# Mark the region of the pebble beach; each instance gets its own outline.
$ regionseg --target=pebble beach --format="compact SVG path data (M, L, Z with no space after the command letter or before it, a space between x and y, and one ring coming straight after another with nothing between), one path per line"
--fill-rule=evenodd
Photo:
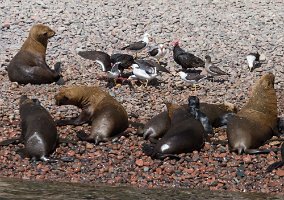
M201 102L216 103L231 102L240 109L248 100L253 85L264 73L271 72L275 75L275 88L278 100L278 116L284 118L284 59L283 34L284 2L280 0L237 1L229 0L225 2L217 0L137 1L123 0L119 1L63 0L23 1L0 1L0 141L20 135L19 98L25 94L32 98L38 98L43 106L48 110L55 120L79 115L80 110L74 106L56 106L54 96L62 86L54 84L34 85L20 85L9 81L6 68L12 58L20 49L33 24L42 23L51 27L57 34L49 40L46 61L52 69L56 62L62 62L62 75L66 81L65 85L96 85L107 91L122 104L130 115L129 121L141 123L145 123L154 116L166 109L165 101L180 104L185 104L189 95L197 95ZM57 158L66 156L75 158L73 162L64 162L60 161L56 163L32 162L28 159L23 159L15 152L23 145L11 145L0 148L0 176L32 180L87 183L117 185L123 184L146 188L193 188L225 191L257 192L284 195L284 167L269 173L265 171L268 166L281 158L280 152L258 155L239 155L229 152L227 145L205 143L203 150L180 155L181 160L154 160L144 154L140 148L145 141L136 133L138 128L130 126L116 142L108 142L97 145L81 141L74 144L60 144L52 157ZM146 31L155 39L150 44L161 43L170 48L170 43L179 38L182 48L204 60L205 55L210 55L217 66L231 75L220 77L215 82L207 81L200 83L197 92L192 90L192 86L181 80L177 72L180 67L174 62L171 50L161 61L166 63L170 74L161 73L155 82L146 86L134 85L134 91L126 84L111 88L100 77L104 75L98 65L79 56L76 52L88 50L100 50L110 53L122 52L120 48L131 42L139 40ZM81 130L90 132L90 125L68 126L58 127L59 137L77 140L76 133ZM246 57L248 53L258 51L261 55L261 66L249 73ZM226 129L217 128L213 140L227 140ZM261 148L277 148L282 142L270 141ZM147 57L146 50L138 57Z

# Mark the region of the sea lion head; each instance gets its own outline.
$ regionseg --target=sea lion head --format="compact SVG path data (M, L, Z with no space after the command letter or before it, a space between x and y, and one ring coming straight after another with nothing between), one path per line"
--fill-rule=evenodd
M78 99L77 90L73 88L62 88L54 97L56 101L56 105L60 106L61 105L77 105Z
M55 35L55 31L52 30L52 29L45 25L41 24L37 24L33 26L30 31L29 36L30 37L35 40L43 44L44 45L46 45L49 38L53 37Z
M266 74L261 77L256 85L255 89L253 90L259 89L257 88L264 89L272 89L274 88L274 84L275 78L274 74L270 73L268 73Z
M178 109L179 108L181 107L177 104L176 104L169 102L165 101L164 104L166 105L169 118L172 119L174 111Z
M40 101L37 99L30 99L26 96L28 95L22 95L20 98L20 105L29 104L31 104L40 105Z

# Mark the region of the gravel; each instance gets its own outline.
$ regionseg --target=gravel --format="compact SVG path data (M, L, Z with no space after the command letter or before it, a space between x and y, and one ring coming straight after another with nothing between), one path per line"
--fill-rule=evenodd
M62 62L63 70L62 74L66 80L66 85L84 84L89 85L98 85L112 94L131 113L140 117L129 120L144 123L152 117L165 109L164 101L171 101L177 103L186 103L188 95L197 94L203 102L215 103L230 102L241 108L248 99L252 85L261 75L269 71L274 73L276 77L275 86L278 98L279 117L284 117L283 96L284 77L283 60L283 33L284 2L279 0L275 1L264 0L254 1L222 1L214 0L164 1L160 0L154 1L97 1L41 0L29 1L5 1L0 4L0 65L0 78L1 82L0 95L0 141L20 135L19 96L26 94L33 98L38 98L55 119L76 116L80 110L73 106L56 107L53 97L60 87L54 84L46 85L18 85L9 81L6 70L8 63L17 52L25 40L32 25L38 23L43 23L56 30L56 36L49 41L47 53L47 62L52 67L58 61ZM21 178L25 179L91 183L130 184L141 187L178 187L251 192L283 193L284 168L269 173L265 172L266 167L280 158L280 152L263 155L238 155L228 152L227 146L206 144L201 151L181 155L182 160L153 160L142 153L141 146L145 141L137 135L135 127L129 127L126 132L128 136L123 136L116 142L109 142L96 146L79 140L77 144L61 144L52 156L56 158L71 156L75 158L71 163L62 162L54 163L32 162L27 159L21 159L16 152L19 146L10 145L0 149L0 176ZM211 55L213 62L218 62L218 66L232 75L228 77L221 77L215 82L206 81L200 84L200 90L193 92L190 86L181 81L176 72L179 67L173 61L172 53L168 53L163 60L172 74L163 74L158 77L158 84L138 87L133 91L126 85L116 88L109 88L104 80L99 79L102 73L96 64L77 55L78 50L103 50L109 53L116 52L124 45L141 37L145 31L149 32L157 43L163 43L169 47L172 40L179 39L184 49L202 58L207 54ZM245 58L248 52L260 52L262 60L262 66L250 74ZM77 140L76 132L82 129L89 131L90 127L85 125L76 127L68 126L58 128L59 136ZM215 129L216 139L226 139L226 131L221 129ZM280 144L276 142L264 145L264 148L276 147ZM145 51L139 56L146 57Z

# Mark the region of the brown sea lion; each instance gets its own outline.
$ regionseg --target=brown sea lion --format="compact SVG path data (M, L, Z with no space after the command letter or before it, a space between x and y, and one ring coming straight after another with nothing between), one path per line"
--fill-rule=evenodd
M57 125L80 125L88 122L92 122L91 132L89 136L82 132L80 132L76 135L82 140L90 142L94 142L96 145L100 142L107 141L111 137L115 136L120 133L124 131L128 126L128 116L126 111L120 103L112 97L106 92L102 90L98 87L78 86L70 86L72 87L62 88L59 93L55 95L56 104L60 106L61 105L74 105L82 109L81 114L76 118L65 120L61 120L57 121Z
M63 83L63 79L61 78L59 73L60 69L60 65L57 64L54 71L46 64L46 51L48 39L54 36L55 32L47 26L41 24L37 24L32 27L29 33L28 37L25 41L20 50L12 59L7 68L9 80L13 82L17 82L20 84L29 84L27 83L36 84L47 84L58 81L59 85Z
M243 108L234 116L232 116L228 123L227 128L227 134L230 151L236 151L240 154L244 152L247 153L263 153L267 151L262 151L257 149L262 145L275 134L275 130L277 129L278 118L277 117L277 102L276 93L274 87L274 76L271 72L262 76L257 82L253 88L252 95L249 100Z
M203 102L204 103L200 103L200 111L204 113L209 119L210 124L214 127L217 128L227 124L227 117L231 115L232 113L236 113L237 111L237 109L235 105L227 102L220 104L211 104Z
M58 143L58 136L55 122L54 121L51 116L46 109L41 106L39 100L35 99L30 99L24 94L20 99L20 110L21 126L22 132L20 138L14 138L3 141L0 144L1 146L10 144L15 143L24 143L25 147L17 151L23 157L29 157L33 159L45 161L53 161L48 156L53 153Z
M281 167L284 166L284 141L281 146L281 161L276 162L268 166L269 167L265 170L268 172L274 171L273 170Z
M189 106L192 110L188 109L187 113L184 113L183 116L185 116L184 120L178 121L174 124L171 127L163 137L155 144L144 144L142 149L145 154L154 158L162 159L166 157L171 157L176 158L175 154L186 153L191 152L195 150L199 150L203 147L207 134L201 122L203 117L207 118L207 123L209 119L205 116L201 116L199 113L195 113L192 111L198 112L199 103L199 99L196 97L189 97ZM168 112L170 118L174 117L176 110L171 111L172 107L168 106ZM178 112L182 112L180 109Z

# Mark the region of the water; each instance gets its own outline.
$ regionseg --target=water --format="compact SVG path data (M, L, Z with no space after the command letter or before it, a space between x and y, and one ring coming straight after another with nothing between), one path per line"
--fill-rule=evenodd
M171 189L143 189L139 188L122 186L123 187L102 186L83 184L61 183L42 182L24 181L13 179L0 178L0 199L42 199L40 200L49 199L55 200L70 199L79 200L79 199L116 200L122 199L125 200L142 200L162 199L197 200L212 199L221 200L236 199L240 200L255 199L253 200L262 199L272 199L270 200L284 199L284 196L275 196L257 193L248 193L224 192L216 191L216 192L205 190L177 189L169 188Z

